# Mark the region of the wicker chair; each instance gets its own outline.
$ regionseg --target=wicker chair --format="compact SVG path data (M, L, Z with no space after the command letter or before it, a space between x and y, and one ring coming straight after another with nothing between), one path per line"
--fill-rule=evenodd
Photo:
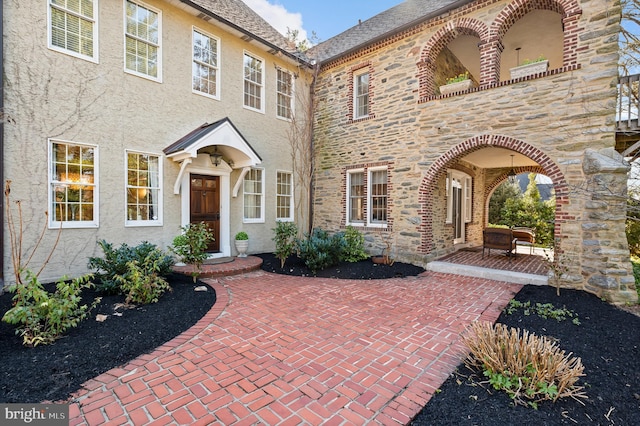
M530 248L530 254L533 254L533 250L535 243L535 233L532 228L524 227L512 227L513 235L516 239L516 246L525 246Z
M511 261L511 258L516 256L516 240L511 229L503 228L487 228L483 230L483 250L482 257L484 258L485 249L489 249L489 256L491 249L495 249L504 250Z

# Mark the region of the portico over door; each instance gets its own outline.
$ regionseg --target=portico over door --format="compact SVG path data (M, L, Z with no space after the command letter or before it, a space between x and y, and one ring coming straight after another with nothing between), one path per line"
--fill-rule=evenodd
M214 176L196 175L192 174L190 177L190 223L194 223L205 222L213 233L214 239L207 248L209 252L220 252L220 176Z

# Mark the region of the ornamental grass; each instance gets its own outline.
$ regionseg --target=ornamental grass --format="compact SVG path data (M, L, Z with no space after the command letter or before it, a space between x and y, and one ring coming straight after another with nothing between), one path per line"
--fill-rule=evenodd
M470 354L465 362L468 367L481 369L494 389L505 391L517 405L525 405L536 408L538 403L545 400L555 401L560 398L571 397L582 403L580 399L587 398L582 386L578 386L577 382L584 374L584 367L579 357L572 357L572 353L567 354L557 346L555 342L544 336L540 337L525 330L511 328L501 324L473 322L463 337L463 341L470 348Z

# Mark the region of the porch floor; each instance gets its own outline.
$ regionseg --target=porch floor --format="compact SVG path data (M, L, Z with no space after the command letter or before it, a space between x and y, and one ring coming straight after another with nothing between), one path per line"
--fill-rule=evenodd
M457 251L427 264L427 269L432 271L484 278L520 284L548 285L547 273L549 268L544 254L546 249L535 248L532 255L528 248L519 247L517 257L509 259L502 250L492 249L490 255L487 249L483 258L482 247L469 247Z

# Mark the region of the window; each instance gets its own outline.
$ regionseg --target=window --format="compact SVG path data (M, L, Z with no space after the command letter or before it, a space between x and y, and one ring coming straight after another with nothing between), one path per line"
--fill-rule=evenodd
M347 173L347 204L348 224L375 227L386 227L388 222L388 190L387 186L388 174L387 167L383 168L376 168L352 170Z
M282 221L293 221L293 196L292 173L278 171L277 174L276 203L276 219Z
M161 225L161 190L162 164L159 156L149 154L132 152L126 152L126 158L127 166L126 189L126 225Z
M245 176L243 181L244 201L243 216L244 222L264 222L264 188L263 169L251 169Z
M368 117L369 113L369 72L360 72L354 74L354 84L353 82L354 97L353 101L354 105L354 119Z
M97 0L49 0L49 48L81 58L97 62L98 58L97 39Z
M263 61L257 58L245 53L244 56L244 106L251 109L263 112L263 92L264 88L263 81Z
M219 99L219 95L218 91L219 85L219 65L218 40L195 29L193 31L193 52L192 75L192 87L195 92Z
M49 167L50 209L50 227L57 228L61 226L65 228L97 227L98 223L97 158L97 146L50 140Z
M289 72L281 69L277 69L277 116L281 118L290 119L292 118L293 83L293 75Z
M149 8L128 0L125 1L126 8L125 43L125 66L126 70L134 74L160 81L161 77L161 52L160 41L161 31L160 12Z

